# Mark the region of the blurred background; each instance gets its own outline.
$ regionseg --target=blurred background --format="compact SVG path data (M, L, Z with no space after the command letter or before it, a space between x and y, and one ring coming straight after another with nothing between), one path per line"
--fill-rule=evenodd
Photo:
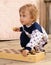
M11 29L13 29L13 27L17 27L22 26L19 19L19 8L23 5L29 3L35 4L38 9L39 13L39 15L37 21L37 22L43 26L48 34L51 34L51 0L0 0L0 40L8 40L19 39L20 35L20 32L15 32Z

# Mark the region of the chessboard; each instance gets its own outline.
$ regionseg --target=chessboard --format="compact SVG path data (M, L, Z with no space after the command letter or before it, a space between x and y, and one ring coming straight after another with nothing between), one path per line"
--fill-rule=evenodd
M12 49L6 48L2 48L4 49L0 49L0 58L5 59L15 60L28 62L37 62L42 60L45 59L45 52L43 52L37 53L33 55L34 54L28 54L26 57L21 54L20 50L15 49L11 48Z

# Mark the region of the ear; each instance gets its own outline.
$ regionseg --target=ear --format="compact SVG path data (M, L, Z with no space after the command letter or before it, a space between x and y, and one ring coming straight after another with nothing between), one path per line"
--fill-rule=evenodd
M32 17L31 19L32 23L34 20Z

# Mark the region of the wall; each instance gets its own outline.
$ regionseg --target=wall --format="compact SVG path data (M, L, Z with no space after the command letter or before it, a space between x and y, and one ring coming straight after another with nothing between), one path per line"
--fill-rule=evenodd
M46 3L45 5L44 0L40 0L40 6L39 4L40 13L39 11L40 19L40 23L45 29L46 27Z
M39 10L40 8L39 13L40 17L39 21L40 19L40 23L45 29L48 34L51 34L51 0L49 3L48 1L50 0L45 1L47 2L45 4L44 0L40 0Z
M20 34L21 33L12 31L12 28L16 26L18 27L22 25L21 24L19 20L19 8L23 5L27 3L31 3L36 5L38 9L39 5L38 7L39 1L40 0L0 0L0 40L8 40L15 39L19 39Z

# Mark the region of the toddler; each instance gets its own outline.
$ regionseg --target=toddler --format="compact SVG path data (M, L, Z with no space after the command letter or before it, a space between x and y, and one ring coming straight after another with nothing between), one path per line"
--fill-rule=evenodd
M40 51L44 51L43 47L45 47L43 46L47 44L47 40L48 38L47 34L42 26L41 26L36 22L38 14L38 11L35 5L33 4L27 4L23 6L19 9L20 19L20 21L23 26L18 28L17 29L16 27L12 29L17 32L17 31L21 31L20 39L20 43L23 48L22 54L25 56L27 56L27 55L31 50L36 49L34 50L39 52Z

